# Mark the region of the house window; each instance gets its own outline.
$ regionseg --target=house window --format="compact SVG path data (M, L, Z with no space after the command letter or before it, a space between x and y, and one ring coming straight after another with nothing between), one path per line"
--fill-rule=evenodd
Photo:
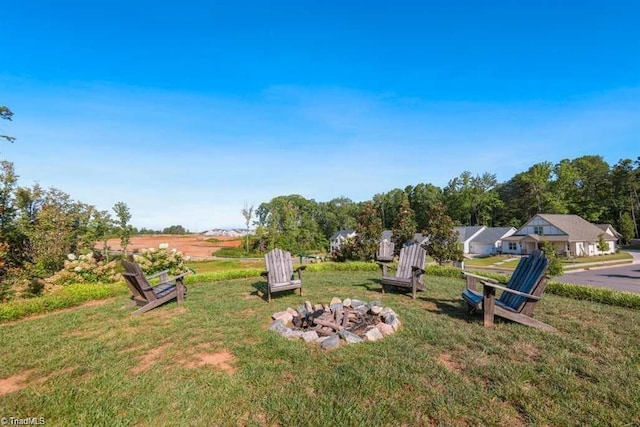
M509 242L508 247L510 251L514 251L517 250L517 246L515 242Z
M534 226L534 234L543 235L543 226Z

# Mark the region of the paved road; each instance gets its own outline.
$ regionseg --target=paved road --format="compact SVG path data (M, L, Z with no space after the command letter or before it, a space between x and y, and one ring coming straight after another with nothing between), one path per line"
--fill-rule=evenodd
M634 264L630 264L614 267L593 268L589 270L568 273L553 279L560 282L572 283L600 287L610 288L622 291L640 293L640 252L631 252L634 257Z

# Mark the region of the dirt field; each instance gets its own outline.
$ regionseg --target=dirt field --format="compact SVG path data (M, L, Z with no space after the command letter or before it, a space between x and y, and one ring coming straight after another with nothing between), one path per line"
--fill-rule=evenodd
M205 241L211 238L198 235L150 235L148 236L132 236L130 245L126 248L130 251L138 249L152 248L156 248L163 243L169 243L169 250L174 248L194 260L213 259L212 253L223 247L237 247L241 246L242 242L241 238L233 237L219 236L213 237L219 241L215 243ZM120 242L120 238L108 239L108 245L111 250L121 250Z

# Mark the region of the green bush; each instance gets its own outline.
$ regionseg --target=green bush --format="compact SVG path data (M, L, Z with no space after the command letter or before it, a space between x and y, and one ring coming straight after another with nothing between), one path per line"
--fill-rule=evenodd
M168 244L160 244L158 248L151 248L142 250L133 256L135 261L142 269L148 275L168 270L169 274L176 275L189 271L184 262L189 259L180 252L175 249L169 250Z
M105 262L101 260L97 260L93 253L90 252L83 255L68 254L63 269L57 272L51 277L44 279L45 285L45 290L50 291L60 286L83 283L113 283L121 280L121 276L119 273L119 267L116 261Z

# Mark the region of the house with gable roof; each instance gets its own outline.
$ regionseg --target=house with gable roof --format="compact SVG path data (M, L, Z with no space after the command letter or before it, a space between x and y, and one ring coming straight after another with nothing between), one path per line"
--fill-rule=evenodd
M467 254L470 253L470 245L472 240L477 236L485 229L488 227L484 226L457 226L452 229L458 233L458 242L462 247L463 253Z
M453 230L458 233L458 242L461 246L463 253L477 255L487 255L499 253L502 249L502 239L511 235L517 230L513 227L497 227L475 226L456 226Z
M541 248L544 241L550 241L555 245L557 253L565 255L578 256L591 256L615 253L618 238L577 215L551 214L537 214L521 227L512 235L503 239L502 248L503 253L527 255ZM601 251L597 248L601 235L607 245L607 250Z
M502 245L503 239L512 235L516 232L516 227L486 227L469 242L469 253L477 255L489 255L499 253L502 251Z
M329 241L330 245L329 250L330 253L334 252L339 251L343 242L348 239L355 237L357 233L353 230L340 230L335 233L330 237Z

